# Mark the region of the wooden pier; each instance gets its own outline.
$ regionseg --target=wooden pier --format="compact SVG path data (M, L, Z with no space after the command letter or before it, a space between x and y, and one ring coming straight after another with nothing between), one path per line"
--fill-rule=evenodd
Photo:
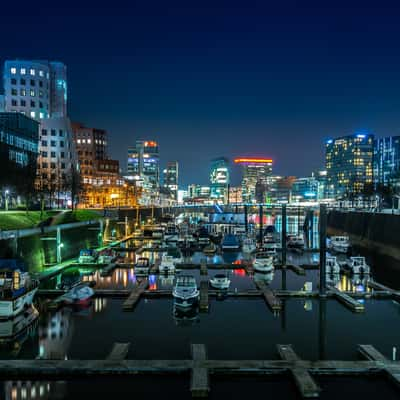
M315 382L306 368L302 368L299 366L294 367L296 368L291 368L290 371L294 378L297 387L300 393L303 398L312 398L319 397L319 393L321 390ZM283 360L292 361L301 361L297 354L293 351L292 345L277 345L279 355Z
M291 345L279 345L278 350L281 356L282 360L211 360L207 358L205 344L193 344L191 348L192 358L185 360L125 360L129 347L129 343L115 343L111 352L104 360L69 360L43 359L23 360L19 359L9 360L0 360L0 373L4 380L21 379L21 378L38 380L82 378L96 376L104 378L118 375L130 377L134 375L145 374L154 376L158 374L175 374L190 373L191 377L190 389L193 397L206 397L210 390L209 375L250 375L259 376L284 374L289 372L303 398L318 397L320 390L314 379L319 375L334 375L338 376L355 375L367 376L383 374L399 385L400 379L400 361L390 361L370 345L358 345L359 351L367 360L352 361L326 360L315 361L303 360L298 357Z
M206 280L202 280L200 283L200 303L199 305L200 311L208 311L209 307L209 300L208 281Z
M208 275L208 273L207 264L205 259L203 259L200 265L200 274L203 275Z
M139 283L132 291L128 298L123 304L123 307L122 305L124 311L132 311L135 307L139 300L142 295L148 287L148 281L149 280L145 279Z
M332 286L327 286L329 290L333 293L334 297L352 311L355 312L364 312L365 308L363 304L353 298L349 295L345 293L340 291L334 287Z
M190 389L193 397L207 397L209 392L209 376L208 369L202 365L207 359L206 353L206 349L205 345L201 344L191 344L191 350L193 362L193 366L191 376L191 380Z
M298 275L306 275L306 273L305 269L298 265L292 264L288 264L287 267L289 269L296 273Z
M282 303L275 295L271 288L267 286L264 282L255 282L255 283L257 287L261 292L264 299L269 308L275 313L275 312L279 312L282 308Z

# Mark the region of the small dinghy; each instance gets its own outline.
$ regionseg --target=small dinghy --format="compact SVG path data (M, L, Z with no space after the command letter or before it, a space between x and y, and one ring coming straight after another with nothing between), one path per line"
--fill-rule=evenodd
M225 290L229 288L231 282L227 275L225 274L217 274L212 278L210 280L210 285L216 289Z

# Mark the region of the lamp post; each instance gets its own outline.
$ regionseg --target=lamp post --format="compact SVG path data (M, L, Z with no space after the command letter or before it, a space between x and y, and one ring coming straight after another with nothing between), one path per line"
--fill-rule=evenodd
M9 189L5 190L5 211L8 211L8 205L9 197L8 199L9 195L8 197L9 193L9 190L7 190Z

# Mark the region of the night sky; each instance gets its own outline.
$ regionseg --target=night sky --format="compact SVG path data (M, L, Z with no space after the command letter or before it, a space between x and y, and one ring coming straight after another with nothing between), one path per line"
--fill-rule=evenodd
M379 136L400 134L400 7L398 2L309 1L183 1L132 1L128 4L111 1L106 8L97 1L94 6L83 0L79 2L13 1L2 2L0 13L0 62L8 58L61 60L68 66L69 100L70 119L109 130L110 156L119 159L123 168L126 164L126 148L138 138L154 139L159 142L162 162L177 159L180 163L182 184L208 182L209 159L220 156L268 156L275 159L275 173L302 176L323 165L324 141L329 137L347 134L357 129L367 129Z

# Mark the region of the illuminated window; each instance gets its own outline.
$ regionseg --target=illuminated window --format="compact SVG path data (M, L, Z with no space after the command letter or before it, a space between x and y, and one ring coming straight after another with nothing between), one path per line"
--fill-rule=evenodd
M35 97L35 90L31 89L30 90L30 95L31 97Z
M43 70L39 70L39 76L42 77L44 76L44 74Z
M14 67L12 67L10 71L11 71L11 74L15 75L16 73L16 68Z
M35 118L36 114L36 112L35 111L31 111L30 114L31 118Z
M87 143L90 144L91 144L91 139L87 139Z
M39 114L40 119L43 119L44 118L44 114L45 113L41 112Z
M35 76L35 69L30 69L30 74L31 76Z
M20 75L25 75L26 73L26 68L21 68L20 73L22 74Z
M81 139L77 139L77 143L80 144L81 143Z

